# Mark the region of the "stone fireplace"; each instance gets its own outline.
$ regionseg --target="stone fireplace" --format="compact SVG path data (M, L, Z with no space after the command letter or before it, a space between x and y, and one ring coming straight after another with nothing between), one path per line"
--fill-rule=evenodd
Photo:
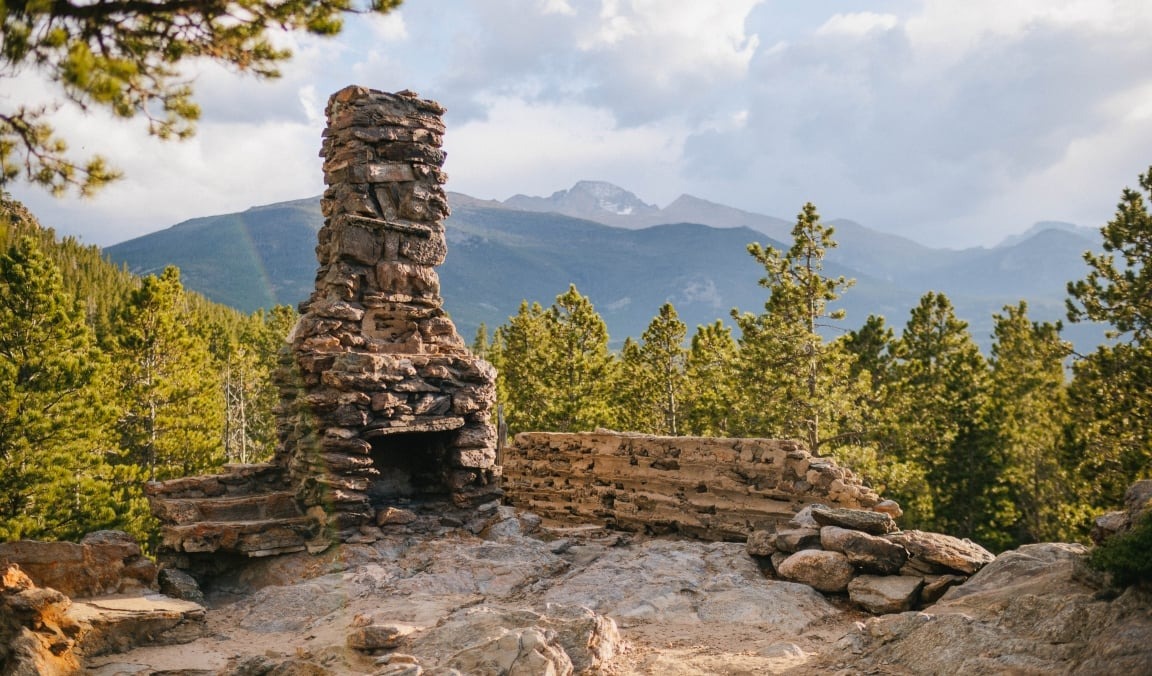
M330 97L321 154L326 185L322 206L325 219L316 250L319 265L314 294L300 306L302 317L291 335L280 376L282 399L276 464L283 466L301 504L311 514L324 514L330 528L345 534L374 521L376 512L391 506L447 501L463 508L497 495L496 435L491 419L496 371L487 363L471 354L443 309L436 267L446 255L443 220L449 212L444 190L441 106L405 91L395 94L349 86Z

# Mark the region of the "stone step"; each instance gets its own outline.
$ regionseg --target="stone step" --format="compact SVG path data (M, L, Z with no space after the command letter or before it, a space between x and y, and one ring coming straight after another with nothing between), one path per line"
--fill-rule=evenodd
M174 525L190 524L198 521L223 522L260 521L298 517L302 515L292 491L277 491L262 494L209 498L171 498L155 497L152 501L152 513L163 522Z
M241 554L251 557L260 557L305 550L321 534L321 524L311 516L299 516L291 518L237 521L203 521L189 524L165 526L161 529L162 539L161 548L175 552L196 553L229 552Z
M253 464L228 464L223 467L223 472L219 474L178 478L160 482L149 482L145 484L144 493L150 498L170 499L239 496L282 490L286 486L283 469L280 465L269 463L255 463Z

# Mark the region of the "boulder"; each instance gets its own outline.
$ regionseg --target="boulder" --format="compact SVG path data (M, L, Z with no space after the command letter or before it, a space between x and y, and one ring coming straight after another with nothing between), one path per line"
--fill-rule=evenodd
M984 548L969 540L936 533L911 530L886 535L885 538L904 547L911 554L910 565L920 562L942 567L946 570L968 575L975 573L995 559L994 555Z
M1126 490L1124 502L1126 508L1122 511L1109 512L1095 519L1090 535L1095 544L1100 544L1110 537L1126 531L1138 520L1145 511L1152 507L1152 480L1142 480L1134 483Z
M406 635L412 632L413 628L407 625L391 624L369 624L365 626L353 627L346 639L346 645L353 650L368 652L377 650L395 648Z
M873 575L861 575L852 580L847 587L850 599L865 610L875 614L897 613L910 610L917 602L919 593L924 584L923 578L917 577L890 575L877 576Z
M160 571L158 580L161 593L167 596L204 605L204 596L195 579L184 571L174 568L165 568Z
M881 535L894 532L899 529L890 515L886 513L864 510L837 508L815 507L811 513L813 518L822 526L836 526L849 529L856 530L875 535Z
M821 545L827 550L840 552L846 555L849 562L862 571L882 575L896 574L908 561L908 552L904 547L883 538L858 531L832 526L824 526L820 532Z
M808 585L822 592L831 593L844 592L855 574L855 569L844 554L838 552L818 550L804 550L793 554L783 561L777 569L777 573L781 578Z
M769 557L777 551L775 544L775 533L765 530L758 530L750 534L746 542L746 551L750 556L761 557Z
M950 588L941 600L956 600L969 595L1003 591L1023 582L1034 579L1038 575L1057 570L1066 570L1071 575L1078 563L1084 560L1088 552L1084 545L1067 543L1038 543L1021 547L1001 554L963 584Z
M820 533L818 529L802 528L781 529L775 533L774 544L777 550L788 553L793 553L803 550L820 548Z
M924 612L911 611L874 617L839 641L836 648L806 673L842 673L847 664L851 673L920 674L1152 674L1152 620L1149 591L1132 587L1111 601L1100 599L1094 587L1084 584L1078 571L1085 550L1077 545L1045 543L1002 554L967 583L951 589L942 600Z

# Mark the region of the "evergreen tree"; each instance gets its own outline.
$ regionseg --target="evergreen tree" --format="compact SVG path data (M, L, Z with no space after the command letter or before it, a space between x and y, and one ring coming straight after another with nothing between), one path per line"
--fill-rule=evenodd
M748 246L749 253L764 267L765 275L758 283L770 291L762 314L731 312L740 330L740 367L739 434L755 436L779 436L803 439L814 453L821 453L826 442L838 442L852 435L854 424L851 402L856 399L858 386L850 375L850 359L838 345L826 343L818 332L831 326L828 321L842 319L845 312L828 308L853 282L842 277L827 277L822 272L826 250L835 247L832 228L823 225L814 205L807 203L803 208L792 231L793 245L786 253L755 243Z
M106 410L97 391L103 364L81 310L63 290L59 273L30 238L25 238L0 257L0 539L70 539L95 529L115 527L140 533L148 516L130 471L116 471L104 461L108 440L101 435Z
M1073 436L1082 457L1080 473L1087 480L1098 509L1121 504L1125 489L1134 479L1152 477L1152 365L1152 220L1146 196L1152 199L1152 167L1138 178L1141 190L1124 189L1114 217L1101 228L1104 253L1085 252L1084 257L1090 270L1086 278L1069 284L1068 316L1071 321L1107 322L1116 344L1103 346L1074 365L1074 378L1070 395L1077 418Z
M553 397L554 407L550 413L549 427L558 431L589 431L597 427L615 424L615 416L613 391L617 384L617 363L608 348L609 338L606 325L588 298L580 294L574 284L558 297L545 315L550 336L552 361L546 375Z
M1079 503L1070 467L1065 464L1063 433L1070 420L1064 363L1071 352L1071 345L1060 338L1060 324L1031 322L1027 316L1027 304L1021 301L1017 306L1005 306L1004 313L995 315L994 342L992 349L990 382L985 419L994 449L1003 456L1004 469L998 481L1003 487L1000 519L1002 538L993 545L1004 547L1039 541L1067 541L1079 535L1077 527L1085 522L1087 515Z
M259 311L247 318L236 335L226 337L222 356L225 411L224 450L228 462L250 463L269 460L272 456L277 442L275 409L280 399L279 390L272 377L278 366L279 354L286 344L287 335L298 316L293 307L280 305L275 307L269 312Z
M837 456L844 465L849 467L882 495L899 499L913 521L920 514L931 513L930 499L922 492L927 480L925 468L906 457L901 445L902 419L912 407L906 393L894 382L896 342L893 330L887 326L882 316L870 315L861 327L846 334L837 341L850 357L849 375L857 386L855 410L859 418L859 433L838 447Z
M181 65L204 58L264 78L278 77L277 65L291 57L291 51L275 45L271 33L292 29L326 37L341 32L343 13L363 11L386 12L399 4L399 0L294 0L286 3L263 0L149 0L145 2L91 2L84 0L24 1L0 2L0 80L28 68L60 87L64 96L84 109L102 108L121 118L146 117L148 133L163 138L191 136L200 110L193 100L192 80ZM55 102L30 103L19 99L0 103L0 186L20 176L57 194L74 185L85 195L120 175L97 156L81 164L67 157L67 145L48 121Z
M499 367L498 395L506 407L505 416L511 431L584 431L616 423L615 390L618 383L618 364L608 349L607 327L589 300L573 285L546 310L537 303L522 302L518 313L497 330L490 348L494 364Z
M843 339L843 347L852 358L851 371L853 376L867 372L874 386L880 386L891 382L893 359L892 351L895 339L893 329L887 326L883 316L869 315L864 324L859 329L849 332Z
M131 291L120 316L121 331L117 338L115 359L121 393L117 427L124 461L143 467L148 480L159 480L208 472L219 467L223 460L224 409L220 373L203 339L194 334L187 301L176 268L168 267L161 276L144 278L141 288Z
M684 407L686 426L689 433L702 436L716 436L723 437L731 435L733 410L737 397L736 391L739 348L730 328L718 320L711 324L698 327L692 339L686 362L687 400Z
M537 303L522 301L517 314L509 318L508 323L497 328L490 349L489 359L497 369L497 397L505 407L505 417L511 432L547 430L551 394L545 374L553 358L551 351L551 338L545 310Z
M620 413L624 425L631 430L664 435L677 435L683 433L684 402L688 385L686 366L688 351L684 346L687 330L671 303L665 303L645 331L639 344L627 338L623 349L621 361L622 374Z
M925 483L912 494L895 496L906 508L906 523L963 536L975 536L985 528L990 510L988 500L1000 467L989 457L987 440L983 436L980 416L983 410L987 373L985 361L967 329L967 324L956 317L951 302L944 294L929 291L913 310L896 346L897 363L894 368L894 388L901 393L898 428L893 439L898 459L921 467L925 473Z

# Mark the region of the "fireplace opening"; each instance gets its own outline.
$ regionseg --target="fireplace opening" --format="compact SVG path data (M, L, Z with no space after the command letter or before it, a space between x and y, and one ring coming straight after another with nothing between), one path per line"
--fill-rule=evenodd
M385 506L446 497L450 492L445 483L444 477L448 445L452 438L453 431L443 432L416 432L392 434L371 439L373 467L379 472L368 488L368 497L372 505L377 508Z

